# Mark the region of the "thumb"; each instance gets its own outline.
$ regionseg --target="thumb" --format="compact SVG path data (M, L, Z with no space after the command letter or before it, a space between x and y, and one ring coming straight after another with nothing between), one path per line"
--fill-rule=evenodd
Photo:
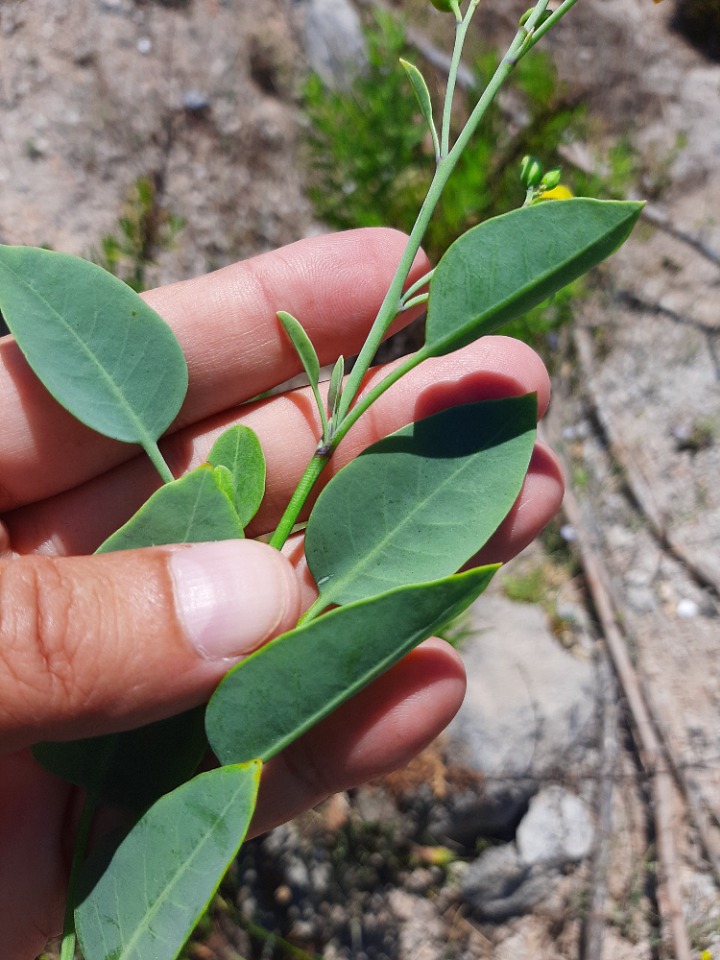
M148 548L88 557L56 558L29 556L0 562L0 751L16 749L44 739L73 739L138 726L190 708L206 699L232 663L295 623L300 612L299 582L290 563L276 550L250 539L180 546Z

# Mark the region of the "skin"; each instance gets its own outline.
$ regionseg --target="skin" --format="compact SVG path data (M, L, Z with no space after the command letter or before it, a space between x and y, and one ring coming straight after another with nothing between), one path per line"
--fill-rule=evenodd
M159 484L153 470L134 448L96 436L63 411L36 380L10 337L0 341L0 755L0 894L3 954L9 960L32 960L60 930L70 852L81 799L76 790L40 769L26 749L36 741L95 735L138 725L205 701L229 664L202 658L191 647L173 606L167 567L172 547L88 557L98 544L132 514ZM358 351L403 249L404 237L392 230L367 230L309 239L208 275L148 293L145 298L173 326L189 363L190 387L185 405L163 444L175 476L202 461L215 437L230 423L243 422L258 432L268 461L268 495L248 534L253 537L272 530L317 441L318 427L308 391L302 390L242 407L238 405L296 374L300 366L274 314L283 308L301 319L324 364ZM265 831L336 792L402 766L441 731L460 706L466 684L459 656L441 640L430 640L267 766L253 832ZM384 395L344 440L324 480L367 445L408 422L457 403L536 391L541 416L549 400L549 381L541 361L527 346L504 337L489 337L455 354L421 365ZM511 513L475 561L507 560L528 544L554 515L562 498L562 476L552 453L538 444L521 494ZM282 604L271 635L289 628L316 594L304 561L301 535L272 557ZM419 256L409 280L422 276L429 264Z

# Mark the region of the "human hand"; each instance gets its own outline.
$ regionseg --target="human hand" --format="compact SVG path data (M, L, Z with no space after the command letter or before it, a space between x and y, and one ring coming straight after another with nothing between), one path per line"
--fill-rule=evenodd
M77 791L39 768L26 748L38 741L96 735L147 723L204 701L235 659L291 626L314 598L314 587L303 561L301 536L290 539L283 556L254 540L86 556L137 509L158 484L152 468L134 449L92 434L57 405L31 373L12 340L0 340L0 558L0 893L4 954L9 960L33 958L60 928L73 829L79 807ZM318 426L309 394L302 390L236 409L242 403L298 373L298 361L274 314L282 308L301 318L324 364L358 351L403 248L403 236L380 229L309 239L208 276L148 293L148 302L172 324L189 363L190 389L181 414L162 448L175 476L202 462L217 434L238 419L259 433L268 464L268 494L248 533L251 538L272 530L317 442ZM400 766L438 734L457 710L464 692L463 666L449 645L430 640L265 767L254 831L259 832L318 802L324 796ZM490 336L455 354L422 364L387 392L348 434L327 471L328 477L369 443L411 421L452 404L535 391L543 413L550 389L542 363L528 347L506 338ZM506 560L528 543L554 514L561 497L561 475L550 452L538 445L518 503L477 561ZM410 281L427 270L419 261Z

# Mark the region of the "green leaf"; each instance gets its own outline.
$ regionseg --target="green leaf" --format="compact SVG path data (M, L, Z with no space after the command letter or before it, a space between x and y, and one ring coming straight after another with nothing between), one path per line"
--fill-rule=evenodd
M405 586L371 599L340 607L275 639L231 669L214 693L206 711L206 730L212 748L222 763L240 762L252 757L268 760L408 653L411 649L468 606L483 591L497 568L493 566L477 569L428 584Z
M426 122L431 133L436 150L438 146L437 132L434 121L433 114L431 97L425 80L422 74L417 67L400 57L400 62L406 73L409 79L418 102L423 117Z
M203 726L203 709L199 708L132 731L65 743L46 743L37 745L33 752L40 763L54 774L94 792L107 801L136 809L143 809L160 796L186 780L194 773L207 746ZM214 468L206 464L178 480L161 487L127 524L105 541L97 553L161 544L200 542L238 538L243 536L240 520L223 490L218 486Z
M223 767L204 773L159 800L135 826L114 853L109 864L97 880L98 866L90 861L84 869L79 902L75 912L76 929L85 960L175 960L241 846L254 810L261 767L256 761L247 765Z
M208 457L208 461L214 468L223 467L229 470L232 480L233 494L231 498L242 525L246 527L255 515L264 496L266 471L264 455L257 435L250 428L240 425L235 425L224 432L214 444Z
M98 266L80 258L42 249L0 246L0 308L30 366L56 400L87 426L112 438L151 448L177 415L187 390L187 367L179 345L168 325L127 285Z
M337 360L332 370L327 397L327 403L331 418L335 418L342 395L343 378L344 370L344 357L341 355Z
M436 268L431 279L425 342L421 352L427 356L440 356L466 345L535 307L609 256L627 239L642 209L642 203L607 201L578 198L525 207L488 220L467 232L451 245Z
M97 552L102 553L139 547L180 543L216 541L243 537L243 527L233 506L222 487L218 485L213 466L203 465L177 480L158 489L131 519L101 545Z
M306 556L324 605L351 602L386 591L395 586L438 579L456 571L481 548L509 511L519 492L532 453L536 422L536 398L532 395L454 407L406 427L368 448L339 472L322 492L311 514L305 538Z
M38 744L33 747L33 756L46 769L58 777L83 788L102 798L106 802L135 811L143 810L160 797L192 777L208 747L204 729L204 707L198 707L178 715L129 731L76 741Z
M222 492L233 506L234 510L235 488L232 474L228 468L221 464L221 465L213 467L213 473L216 485Z
M277 316L290 339L302 363L311 386L317 386L319 380L320 366L315 349L300 322L290 314L284 311L278 311Z

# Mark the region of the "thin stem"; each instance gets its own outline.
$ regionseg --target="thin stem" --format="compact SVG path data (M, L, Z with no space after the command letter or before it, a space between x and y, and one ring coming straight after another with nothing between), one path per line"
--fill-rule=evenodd
M427 302L429 298L429 293L426 292L415 297L410 299L409 301L403 303L401 310L405 311L415 306L423 304Z
M61 943L60 960L74 960L76 943L76 936L74 918L74 912L77 890L77 882L80 870L85 856L89 835L97 805L97 799L94 794L88 793L85 799L74 847L66 901L63 934Z
M537 0L534 10L525 25L520 28L467 121L445 161L455 166L465 148L471 139L493 100L525 51L524 46L534 29L535 25L542 16L550 0Z
M270 541L270 545L277 549L281 549L291 532L312 488L328 462L331 449L325 454L316 453L310 461L290 500L281 520Z
M422 348L417 352L405 358L404 362L389 372L387 376L370 390L366 395L361 397L349 412L337 429L333 438L333 448L335 448L364 413L387 389L431 355Z
M329 438L330 430L324 402L319 391L318 383L314 381L310 381L310 384L316 403L321 421L322 433L322 439L326 442Z
M307 623L314 619L322 613L326 609L328 605L322 597L318 597L315 602L311 605L299 619L297 625L299 626Z
M447 170L446 161L441 161L435 172L429 191L424 200L395 274L364 345L360 352L348 377L340 403L338 418L339 423L345 418L385 334L390 324L401 308L402 288L419 249L424 235L450 171Z
M545 21L533 30L523 50L523 55L529 51L547 32L555 26L558 22L578 0L565 0Z
M425 286L429 284L436 270L433 268L422 277L405 290L401 298L401 304L404 308L408 299L410 298Z
M174 482L175 478L160 451L157 443L142 444L145 451L164 483Z
M315 483L327 464L334 450L350 429L375 400L399 379L429 356L421 350L407 358L391 372L352 408L336 429L325 450L321 453L316 453L308 465L269 543L278 549L282 547L295 526L298 517ZM301 623L305 621L317 605L317 601L303 617Z
M452 112L457 76L464 44L468 28L478 3L474 0L470 4L464 19L461 17L456 19L456 26L455 39L448 76L443 108L441 132L440 157L446 157L449 151L449 143Z

